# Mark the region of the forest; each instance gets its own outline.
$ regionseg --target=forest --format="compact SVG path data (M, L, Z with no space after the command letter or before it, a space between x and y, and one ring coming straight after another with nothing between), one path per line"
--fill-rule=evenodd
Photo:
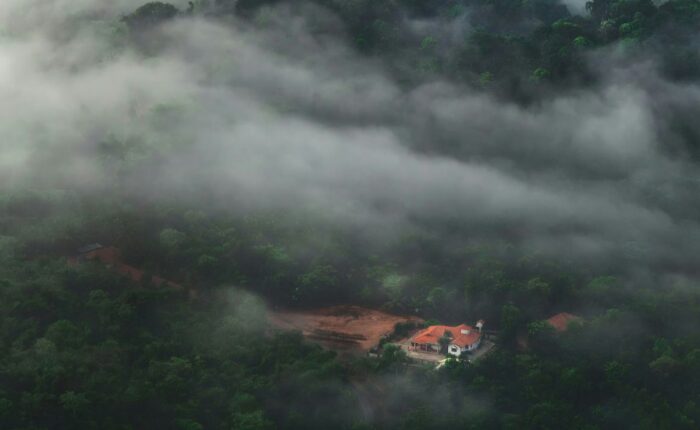
M0 430L96 429L259 430L288 429L694 429L700 427L700 197L700 127L694 117L700 113L700 0L594 0L580 3L555 0L204 0L181 2L24 0L9 0L0 7L0 110L0 340ZM302 310L334 305L357 305L449 325L484 319L496 335L494 351L477 361L450 359L440 368L415 364L402 349L386 343L376 357L341 354L310 341L299 332L275 330L267 316L273 310ZM96 261L75 262L80 248L95 242L119 249L125 263L144 270L141 280L130 279ZM562 311L581 317L560 333L544 320ZM155 276L170 280L181 289L154 282Z

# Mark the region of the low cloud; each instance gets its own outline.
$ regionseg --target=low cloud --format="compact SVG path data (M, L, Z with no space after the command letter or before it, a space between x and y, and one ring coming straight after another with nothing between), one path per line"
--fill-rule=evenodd
M678 120L694 129L693 118L668 114L699 104L700 92L696 86L662 81L652 65L640 64L630 76L611 73L598 87L559 95L525 108L449 82L432 82L408 88L395 82L383 66L351 51L330 14L312 7L265 9L256 26L234 19L222 21L197 17L175 19L152 34L158 41L156 50L146 55L128 44L118 17L140 5L138 1L111 2L108 8L94 0L56 1L8 1L0 5L0 20L10 30L0 41L0 180L7 185L97 190L118 185L134 198L186 201L231 211L279 209L317 213L320 218L385 238L408 229L436 230L447 221L463 228L451 240L505 238L528 250L631 271L692 272L700 244L696 164L683 148L688 138L679 131ZM70 21L72 32L62 30Z

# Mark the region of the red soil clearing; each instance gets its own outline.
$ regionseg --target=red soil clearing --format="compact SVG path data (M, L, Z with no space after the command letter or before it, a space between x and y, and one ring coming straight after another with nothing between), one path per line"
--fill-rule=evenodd
M335 306L309 311L287 312L269 312L269 320L275 327L285 330L299 330L308 339L317 342L330 349L347 351L352 350L362 352L367 351L378 344L382 337L391 333L397 323L410 322L422 322L420 318L394 315L380 311L356 306Z
M70 264L78 264L81 260L86 260L99 261L112 270L130 279L135 282L140 282L144 277L144 271L126 264L121 261L121 254L117 248L113 247L103 247L86 253L80 257L76 257L69 259ZM154 285L159 286L164 284L174 289L181 290L183 287L175 282L153 275L150 280Z

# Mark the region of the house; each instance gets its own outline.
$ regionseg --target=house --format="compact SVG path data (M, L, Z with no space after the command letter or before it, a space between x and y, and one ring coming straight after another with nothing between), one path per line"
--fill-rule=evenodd
M557 332L563 332L567 330L569 323L583 320L579 317L569 313L563 312L555 315L546 320Z
M436 353L440 353L442 349L442 345L447 345L447 353L458 357L465 353L476 350L481 344L482 336L483 320L479 320L474 327L464 324L454 326L434 325L418 332L411 338L409 350L421 352Z

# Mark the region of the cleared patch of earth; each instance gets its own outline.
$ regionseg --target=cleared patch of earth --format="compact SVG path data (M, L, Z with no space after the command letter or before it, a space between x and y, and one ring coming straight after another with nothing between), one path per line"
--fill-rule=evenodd
M298 330L309 340L316 342L329 349L347 352L366 352L378 344L382 337L391 333L397 323L412 322L423 322L417 317L396 315L381 311L357 306L333 306L307 311L270 311L268 317L273 326L283 330Z

